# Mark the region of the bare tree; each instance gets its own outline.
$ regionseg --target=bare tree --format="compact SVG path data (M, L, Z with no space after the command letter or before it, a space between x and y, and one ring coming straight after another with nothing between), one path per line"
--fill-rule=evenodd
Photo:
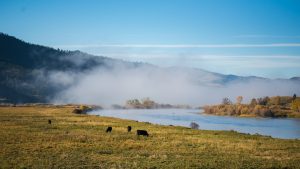
M226 105L232 104L231 100L230 99L226 97L227 98L223 98L222 103Z
M239 96L235 99L237 100L237 104L241 104L241 103L243 99L243 97L241 96Z

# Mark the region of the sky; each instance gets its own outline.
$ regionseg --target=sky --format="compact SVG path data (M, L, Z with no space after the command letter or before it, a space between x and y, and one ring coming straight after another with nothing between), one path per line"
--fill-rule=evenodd
M272 78L289 78L300 75L300 0L294 0L50 0L0 0L0 31L29 42L69 50L79 50L96 55L106 56L131 61L146 62L164 67L175 66L192 67L220 73L247 76L251 75Z

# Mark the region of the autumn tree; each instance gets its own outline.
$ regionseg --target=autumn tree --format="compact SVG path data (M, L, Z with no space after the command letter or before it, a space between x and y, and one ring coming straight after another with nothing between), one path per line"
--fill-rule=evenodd
M137 99L131 99L133 100L128 100L126 103L126 107L133 108L141 108L142 106L139 100Z
M265 105L270 101L269 97L265 97L263 98L258 98L257 101L259 105Z
M275 105L280 105L281 101L281 100L280 96L276 96L275 99Z
M251 106L256 106L257 104L257 100L254 98L253 98L250 103Z
M295 99L294 101L293 99L291 106L292 110L297 111L295 112L300 112L300 99Z
M150 108L155 108L156 104L156 103L148 98L146 98L142 100L142 101L143 108L152 109Z

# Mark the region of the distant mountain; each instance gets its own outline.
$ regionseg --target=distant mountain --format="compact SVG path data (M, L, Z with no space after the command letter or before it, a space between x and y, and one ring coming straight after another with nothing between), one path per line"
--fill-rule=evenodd
M78 51L65 51L48 47L28 43L11 36L1 33L0 34L0 61L4 64L8 64L18 66L25 69L41 69L39 68L50 70L71 70L82 71L101 65L106 66L110 66L106 62L117 61L106 57L96 56L91 55Z
M16 103L21 102L47 102L49 98L55 95L55 93L62 89L57 89L57 86L52 86L45 78L42 82L40 77L38 82L36 78L38 76L46 77L50 71L61 71L84 72L99 66L110 69L111 65L117 63L121 64L123 61L113 59L105 57L91 55L78 51L65 51L48 47L28 43L11 36L1 33L0 34L0 102L12 102ZM125 63L129 66L136 66L136 63Z
M290 80L297 81L299 81L300 83L300 77L293 77L291 78L290 79Z
M20 103L37 102L48 102L59 93L72 86L72 83L76 83L81 80L80 77L84 77L85 73L92 72L97 68L97 73L113 71L132 70L139 69L137 72L145 71L149 73L142 76L155 76L163 73L167 76L179 75L187 78L195 84L206 86L223 86L231 83L257 81L270 81L270 79L263 78L252 76L244 77L233 75L225 75L211 72L200 69L177 67L161 68L150 64L142 63L128 62L101 56L96 56L78 51L66 51L28 43L0 32L0 102ZM300 82L300 77L296 77L289 79L278 79L278 81L293 81ZM53 79L60 79L59 83L53 82ZM68 81L69 76L76 77Z

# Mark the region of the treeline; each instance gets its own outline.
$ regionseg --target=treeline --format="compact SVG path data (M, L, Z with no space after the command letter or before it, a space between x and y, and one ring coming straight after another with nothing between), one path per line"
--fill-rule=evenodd
M185 109L192 108L188 105L180 105L162 104L158 103L154 101L149 98L145 98L140 100L136 99L127 100L124 106L116 105L112 105L113 108L120 109L161 109L176 108Z
M225 98L222 100L222 104L210 106L204 106L204 113L209 114L219 115L240 116L247 116L270 117L296 117L300 118L300 98L295 95L291 96L279 96L271 97L253 98L249 104L242 104L243 98L242 96L238 96L234 104L229 98Z

